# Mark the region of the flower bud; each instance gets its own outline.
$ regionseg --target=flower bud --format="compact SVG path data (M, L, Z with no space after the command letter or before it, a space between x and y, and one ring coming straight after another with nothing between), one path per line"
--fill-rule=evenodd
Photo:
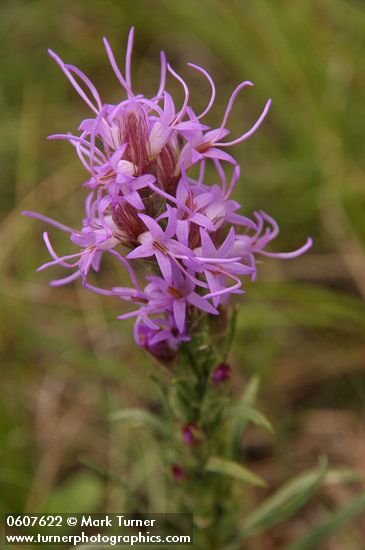
M122 111L122 122L121 126L122 142L128 144L125 155L126 159L138 168L138 173L141 174L144 168L148 166L149 162L148 143L148 122L146 113L142 106L136 102L132 102Z
M197 430L196 425L190 422L186 424L181 428L183 441L186 445L192 445L196 443L197 441L196 434L197 436Z
M231 370L232 372L230 365L226 363L221 363L213 370L211 378L212 378L213 383L218 385L225 382L230 379L231 375Z
M112 217L113 221L119 230L120 230L123 237L124 244L131 246L137 246L139 235L146 231L146 227L141 219L138 215L138 211L124 199L122 198L114 202L112 212Z
M186 469L181 466L177 464L173 464L171 468L171 473L173 477L174 477L176 481L180 482L184 481L187 477L187 474Z

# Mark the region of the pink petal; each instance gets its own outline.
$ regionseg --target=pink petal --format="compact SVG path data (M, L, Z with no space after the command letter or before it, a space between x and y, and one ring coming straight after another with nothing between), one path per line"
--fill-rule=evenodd
M142 258L149 257L155 254L155 250L151 242L149 242L139 246L135 249L130 252L126 257L129 259Z
M158 240L160 238L164 235L162 230L158 223L152 218L151 217L144 214L138 214L139 216L142 220L149 230L154 240Z
M201 227L200 232L202 247L202 256L208 257L212 257L213 258L217 256L217 253L214 245L210 237L207 232L203 229Z
M235 241L235 232L232 226L225 240L219 249L219 256L225 258L228 256L232 249Z
M155 249L155 253L156 257L158 263L162 274L164 278L167 282L171 282L172 278L172 270L171 261L169 257L158 249Z
M188 302L189 302L196 307L208 313L218 315L219 313L208 301L204 299L194 292L192 292L187 298Z
M176 324L177 327L180 333L184 332L185 325L186 307L186 303L185 299L180 299L178 300L174 300L173 303L173 309L174 317Z

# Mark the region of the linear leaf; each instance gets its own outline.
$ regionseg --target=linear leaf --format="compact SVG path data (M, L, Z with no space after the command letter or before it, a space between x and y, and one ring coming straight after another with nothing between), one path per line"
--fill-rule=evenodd
M325 540L336 533L358 515L365 513L365 493L363 493L348 505L340 509L312 528L305 536L286 547L286 550L313 550L319 548Z
M221 474L233 477L249 484L261 487L266 487L267 485L265 481L243 465L237 463L230 460L225 459L218 457L211 457L208 461L205 468L209 472Z
M255 402L259 387L259 379L257 376L253 376L250 380L246 387L244 392L237 406L236 410L237 418L232 428L232 438L231 442L232 456L235 457L239 456L241 443L244 432L249 422L249 419L243 415L240 414L240 410L252 406Z
M169 435L169 431L167 427L161 420L151 413L140 409L124 409L122 410L113 412L110 416L110 421L131 421L140 424L144 425L157 431L164 435Z
M268 529L283 521L292 515L306 503L314 493L320 484L325 474L327 466L327 460L322 460L318 467L297 477L289 482L257 507L245 520L241 529L241 538L247 538L255 534Z
M273 426L267 418L258 410L250 406L241 405L238 412L236 414L237 416L242 417L246 419L256 425L267 430L272 433L274 432Z
M355 483L361 481L361 477L359 473L355 470L350 468L337 468L335 469L329 469L326 473L323 481L324 485L333 485L341 483Z

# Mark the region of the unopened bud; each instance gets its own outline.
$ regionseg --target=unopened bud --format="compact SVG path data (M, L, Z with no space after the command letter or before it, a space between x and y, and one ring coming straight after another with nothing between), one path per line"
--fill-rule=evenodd
M229 364L225 363L221 363L213 370L212 375L211 377L213 382L218 385L219 384L223 383L230 379L232 370Z

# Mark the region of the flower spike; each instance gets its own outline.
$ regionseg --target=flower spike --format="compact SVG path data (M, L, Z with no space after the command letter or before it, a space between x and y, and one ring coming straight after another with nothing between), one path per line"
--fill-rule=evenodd
M132 86L132 56L135 30L132 26L128 36L123 75L107 38L102 39L112 70L126 95L116 104L104 103L92 81L78 68L61 60L53 51L49 52L80 96L92 111L92 116L81 122L77 133L60 133L49 136L49 140L67 140L74 148L88 175L82 186L88 189L83 218L75 229L42 214L27 210L22 213L65 233L70 239L73 249L62 257L57 254L46 230L42 236L51 259L39 267L38 272L49 268L66 269L66 275L49 283L53 287L62 286L79 279L85 289L107 297L114 297L132 306L132 311L120 313L119 319L135 318L134 336L137 344L161 361L170 362L179 352L180 346L193 338L197 320L210 315L214 316L225 315L231 297L244 294L245 277L255 280L257 276L257 258L272 257L291 259L305 253L313 244L309 237L305 244L292 252L275 252L266 250L279 233L277 222L263 211L254 212L253 217L242 214L241 204L231 198L240 177L240 166L235 158L224 149L242 142L252 136L263 122L271 105L270 98L253 126L237 138L226 141L229 131L227 124L240 90L254 86L251 81L244 81L236 87L230 97L219 128L212 128L201 122L215 104L216 88L213 79L205 69L193 63L187 65L206 79L211 89L204 109L197 115L190 102L190 90L184 79L167 62L164 51L160 53L161 67L157 95L149 98L134 92ZM129 276L131 286L124 286L116 281L109 290L90 283L90 272L99 272L104 254L112 256ZM167 72L180 83L184 93L182 105L178 108L166 87ZM229 367L222 362L214 372L211 378L216 385L229 377ZM184 427L185 439L194 431L189 423ZM211 173L205 167L210 164L215 168ZM145 267L144 283L140 268Z

